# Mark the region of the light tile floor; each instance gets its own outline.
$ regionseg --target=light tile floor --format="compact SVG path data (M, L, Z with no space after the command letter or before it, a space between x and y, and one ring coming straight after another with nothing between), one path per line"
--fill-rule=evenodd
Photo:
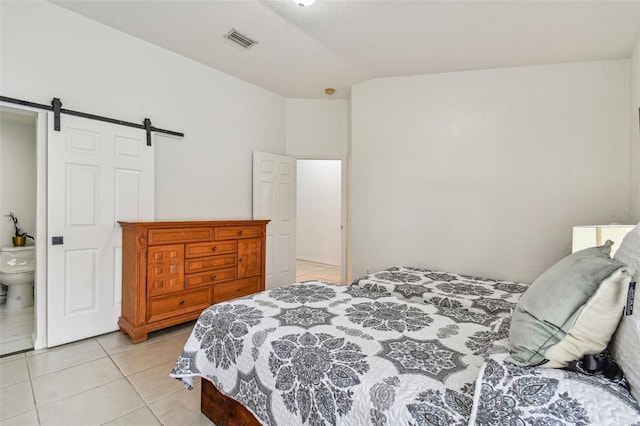
M141 426L164 425L213 425L208 419L200 413L200 381L196 379L196 386L190 391L168 375L192 329L192 322L151 333L147 341L133 345L125 334L115 332L50 349L26 352L21 354L0 358L0 426L19 425L65 426L80 425L137 425ZM340 268L306 261L297 261L297 281L314 279L340 283Z
M51 349L35 351L0 358L0 425L41 425L45 426L98 425L213 425L208 419L200 413L200 382L190 391L168 375L193 327L193 321L182 325L151 333L147 341L132 346L127 336L119 332L115 332Z
M334 266L318 263L301 260L297 260L296 265L296 281L317 280L326 281L339 284L343 284L341 277L341 268Z
M21 308L15 309L6 309L6 304L0 305L0 355L11 353L26 349L33 348L31 335L33 334L35 329L34 322L34 307Z

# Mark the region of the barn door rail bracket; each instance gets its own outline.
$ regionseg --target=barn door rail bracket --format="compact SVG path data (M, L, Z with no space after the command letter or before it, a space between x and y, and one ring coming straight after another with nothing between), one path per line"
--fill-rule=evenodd
M147 146L151 146L151 132L153 132L180 137L184 137L184 133L162 129L152 126L150 118L145 118L142 124L130 122L112 118L62 108L62 101L58 98L53 98L50 105L36 103L19 99L4 96L0 96L0 101L11 103L54 112L54 131L60 131L61 121L61 114L66 114L99 121L141 129L146 131Z

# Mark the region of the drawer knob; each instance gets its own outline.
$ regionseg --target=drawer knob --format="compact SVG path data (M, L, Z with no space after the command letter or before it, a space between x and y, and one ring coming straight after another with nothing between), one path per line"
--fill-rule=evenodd
M243 262L243 258L242 257L238 259L239 262Z
M239 230L237 234L240 235L244 234L243 233L243 230Z
M217 250L217 246L213 246L212 249L212 251L216 251Z
M211 278L212 282L214 280L216 280L216 275L212 275Z
M179 305L184 305L185 301L183 300L182 299L179 303Z

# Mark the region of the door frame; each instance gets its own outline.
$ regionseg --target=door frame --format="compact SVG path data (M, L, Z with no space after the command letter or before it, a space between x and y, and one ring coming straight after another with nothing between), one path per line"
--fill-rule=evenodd
M47 347L46 336L47 324L46 320L47 316L47 190L47 146L48 118L50 114L39 109L0 101L0 107L16 110L26 111L34 113L36 125L36 227L35 234L36 240L35 244L36 250L36 265L34 289L34 329L31 338L35 350Z
M341 281L347 285L351 284L347 280L349 276L348 272L350 268L350 261L348 249L348 186L348 159L335 156L319 156L302 155L293 157L297 160L336 160L341 162L341 245Z
M47 245L48 231L47 227L48 219L47 213L48 209L47 186L47 168L48 124L49 116L53 113L46 113L39 111L36 128L37 136L37 191L36 206L37 214L36 233L39 237L36 243L36 275L37 279L35 292L36 300L36 327L34 339L34 350L47 348L46 334L47 328L47 293L48 285L47 281L48 269Z

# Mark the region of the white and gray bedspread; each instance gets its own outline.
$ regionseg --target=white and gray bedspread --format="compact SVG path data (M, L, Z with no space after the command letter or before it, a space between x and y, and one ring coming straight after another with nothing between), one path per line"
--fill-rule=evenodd
M398 267L370 275L348 287L313 281L288 285L209 307L200 316L171 373L190 387L197 375L212 381L220 392L242 403L265 425L466 425L472 412L475 381L486 360L492 356L500 358L508 351L508 334L511 310L527 285L419 269Z
M640 408L628 390L628 383L623 379L617 383L612 381L601 373L591 375L563 369L520 367L504 361L502 354L494 356L485 363L480 372L476 384L473 408L469 423L473 425L530 425L551 426L574 425L578 426L595 425L619 425L640 426Z
M528 284L506 281L502 281L454 273L436 271L411 267L393 267L388 269L368 275L354 282L363 291L378 293L387 293L403 300L426 303L453 308L464 308L474 312L478 312L501 317L511 317L513 311L519 298L528 288Z

